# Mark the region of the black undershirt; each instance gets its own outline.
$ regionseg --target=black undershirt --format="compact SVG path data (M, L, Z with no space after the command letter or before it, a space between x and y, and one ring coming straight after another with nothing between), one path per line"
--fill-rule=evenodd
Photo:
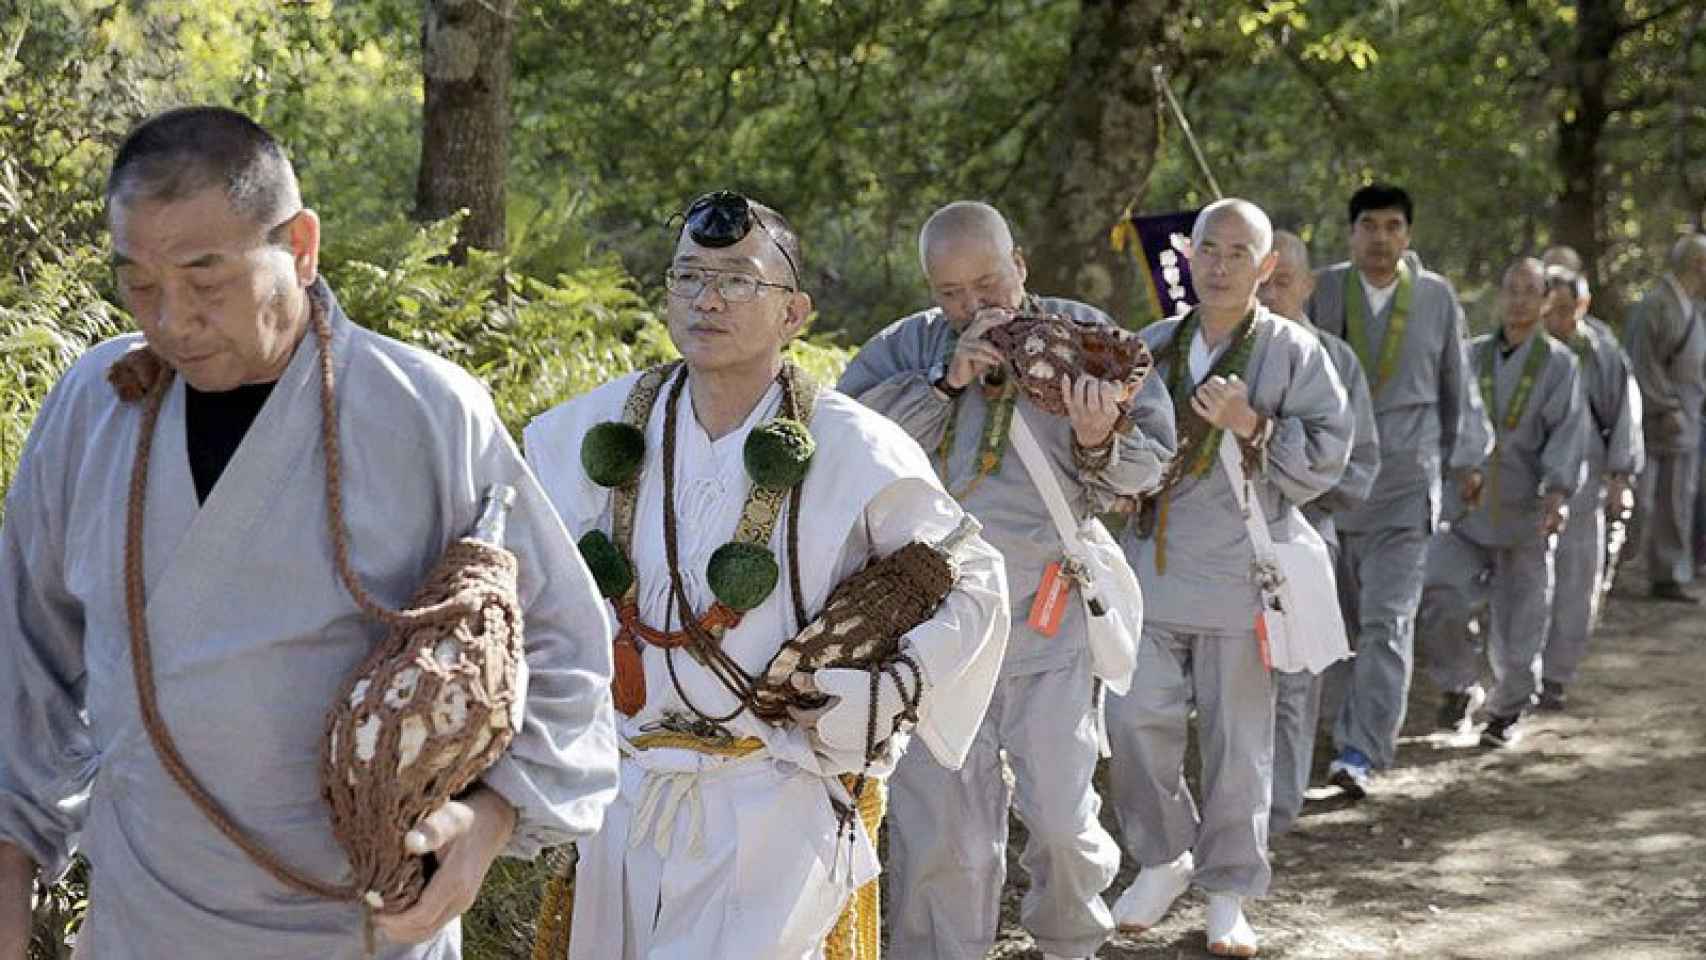
M202 392L186 383L186 434L189 462L199 503L204 503L273 389L274 383L244 385L224 392Z

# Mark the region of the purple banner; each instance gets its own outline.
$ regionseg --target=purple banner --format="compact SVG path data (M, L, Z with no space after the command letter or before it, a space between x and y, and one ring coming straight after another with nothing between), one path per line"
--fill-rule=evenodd
M1191 282L1188 256L1190 234L1198 211L1182 211L1156 215L1130 217L1137 243L1136 258L1146 281L1144 286L1151 308L1150 315L1158 320L1181 315L1197 301Z

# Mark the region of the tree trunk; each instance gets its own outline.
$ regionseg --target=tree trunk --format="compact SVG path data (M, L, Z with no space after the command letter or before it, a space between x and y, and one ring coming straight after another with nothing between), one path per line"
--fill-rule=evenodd
M1166 5L1147 0L1083 0L1071 43L1071 57L1058 111L1040 158L1045 177L1031 204L1020 203L1025 218L1019 224L1028 256L1031 289L1040 294L1073 297L1104 308L1119 322L1130 323L1140 303L1140 277L1130 252L1118 253L1109 248L1109 231L1154 164L1159 140L1151 71L1166 45Z
M460 263L467 247L501 251L505 245L505 186L510 118L509 89L516 0L426 0L423 13L422 52L425 100L423 114L421 160L417 185L415 218L426 221L441 219L465 207L469 212L452 255Z
M1622 311L1609 288L1601 284L1600 260L1604 251L1603 216L1605 192L1601 176L1601 142L1610 115L1607 98L1614 68L1612 56L1620 34L1616 0L1578 0L1574 43L1568 50L1569 62L1563 65L1570 82L1558 120L1555 159L1563 183L1557 199L1555 226L1557 240L1575 248L1580 254L1594 291L1596 314L1614 322Z

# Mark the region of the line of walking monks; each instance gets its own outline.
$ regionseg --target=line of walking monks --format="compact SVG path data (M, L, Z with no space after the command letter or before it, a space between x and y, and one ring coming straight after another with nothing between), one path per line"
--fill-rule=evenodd
M280 144L240 113L194 106L148 119L119 148L106 187L117 286L141 331L90 349L43 403L8 494L0 547L0 960L21 960L29 937L31 883L56 877L79 848L91 862L90 909L76 942L82 958L460 957L458 922L495 859L573 842L577 856L565 951L576 960L875 957L876 818L887 787L887 953L900 958L983 958L998 932L1010 807L1027 826L1021 922L1048 958L1091 957L1114 932L1151 928L1192 885L1207 893L1206 942L1214 955L1255 957L1259 941L1242 908L1270 886L1269 837L1292 827L1303 805L1318 721L1332 724L1331 783L1360 799L1394 761L1418 647L1442 698L1437 719L1497 749L1515 743L1530 710L1565 708L1638 486L1653 597L1691 603L1706 379L1706 234L1684 238L1617 338L1591 315L1587 278L1569 249L1514 260L1501 275L1495 331L1471 339L1453 286L1408 250L1416 210L1403 189L1376 183L1349 197L1350 260L1312 271L1306 244L1244 199L1214 202L1197 217L1189 249L1198 305L1139 332L1156 362L1140 389L1066 372L1051 414L1020 388L988 334L1020 312L1111 323L1086 303L1032 293L1008 222L988 204L956 201L926 219L918 249L933 306L892 323L863 346L832 390L785 360L812 311L802 239L778 211L735 193L708 194L685 209L668 271L667 325L681 362L625 376L544 413L514 446L480 384L450 363L363 329L317 272L321 230ZM525 702L510 748L474 788L425 818L407 840L436 864L419 902L394 912L290 890L209 822L153 747L138 698L147 674L185 766L249 839L305 874L348 880L315 779L323 716L341 680L382 636L335 573L339 548L377 600L398 607L496 482L518 490L509 528L526 619ZM759 715L758 680L784 643L812 626L839 583L913 542L948 543L969 514L982 528L953 547L958 575L943 602L872 669L817 670L818 707ZM1270 671L1256 629L1259 599L1240 493L1216 456L1230 435L1276 543L1311 525L1330 545L1355 656L1320 676ZM1132 508L1119 539L1147 606L1135 672L1099 676L1084 605L1037 598L1064 552L1037 478L1009 441L1015 421L1033 435L1076 517ZM146 343L171 369L155 420L108 384L109 367ZM1092 774L1105 752L1118 837L1103 829ZM1200 796L1186 785L1184 762L1193 714L1201 759ZM1130 888L1105 901L1122 857L1141 868ZM326 482L332 443L345 465Z

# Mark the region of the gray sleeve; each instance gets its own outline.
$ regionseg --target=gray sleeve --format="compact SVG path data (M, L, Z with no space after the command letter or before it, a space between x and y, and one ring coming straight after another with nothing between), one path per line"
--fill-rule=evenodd
M1379 440L1371 394L1365 375L1353 352L1345 349L1338 372L1347 393L1349 410L1353 418L1353 438L1349 461L1338 483L1315 502L1318 508L1331 512L1353 508L1361 504L1371 492L1380 464Z
M1633 476L1644 468L1645 458L1641 419L1642 413L1642 397L1630 370L1628 358L1614 342L1605 352L1607 388L1612 394L1614 416L1607 441L1606 472Z
M906 327L897 325L877 335L863 347L849 364L835 388L893 420L926 450L932 450L940 443L954 403L930 383L930 369L936 359L919 356L908 357L904 348Z
M1540 412L1546 437L1540 452L1541 484L1543 491L1572 495L1581 484L1587 434L1590 419L1585 408L1585 396L1577 363L1560 364L1545 405Z
M484 774L483 782L504 797L517 811L517 825L506 855L532 858L541 849L589 835L600 827L605 809L616 794L618 757L611 693L612 663L610 622L607 609L561 520L502 428L493 421L484 454L476 459L482 477L504 477L518 492L508 525L507 546L516 554L520 571L519 591L525 619L525 709L522 724L504 755Z
M1440 418L1442 462L1455 470L1482 468L1493 447L1494 437L1469 359L1467 326L1464 312L1454 292L1447 286L1453 333L1445 337L1439 366L1440 373L1438 409Z
M51 398L36 421L6 499L6 520L0 528L0 626L5 636L0 649L0 747L0 839L19 847L38 864L44 877L56 877L69 862L74 834L80 829L87 793L96 766L96 752L81 713L85 691L84 622L81 606L65 584L64 504L60 479L48 475L53 468L52 441L64 439L69 426L55 423Z
M1101 512L1112 508L1117 498L1124 496L1140 496L1155 489L1176 451L1176 427L1172 403L1160 376L1148 376L1130 408L1131 425L1117 436L1112 456L1106 464L1097 468L1079 470L1079 478L1087 493L1092 511Z
M1347 408L1346 392L1320 344L1314 339L1290 342L1289 349L1295 350L1290 380L1273 413L1274 429L1265 451L1263 473L1290 502L1300 506L1315 499L1336 485L1350 457L1355 420ZM1277 339L1270 342L1268 350L1289 348Z
M1645 416L1649 419L1673 417L1681 413L1681 401L1669 369L1675 347L1683 338L1682 319L1679 311L1673 316L1665 298L1650 294L1632 308L1626 327L1626 346L1632 372L1643 398Z

